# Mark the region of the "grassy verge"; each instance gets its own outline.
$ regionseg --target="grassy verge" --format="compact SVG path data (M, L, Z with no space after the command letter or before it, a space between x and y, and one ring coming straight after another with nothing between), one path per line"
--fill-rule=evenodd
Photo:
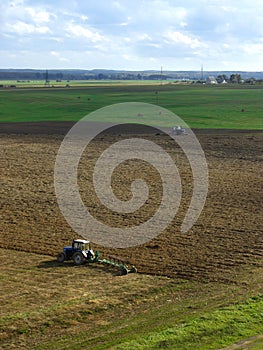
M205 313L198 317L192 317L187 319L182 323L174 327L170 327L163 330L151 333L145 337L125 342L123 344L113 347L113 349L121 349L125 350L136 349L158 349L163 348L168 349L191 349L195 350L214 349L218 349L226 346L243 338L245 339L254 335L263 333L263 317L262 313L263 307L263 296L259 295L250 299L243 303L226 307L223 307L208 313Z
M50 121L76 121L93 111L105 106L117 103L132 102L141 102L159 105L171 111L181 117L191 128L263 129L262 91L263 86L239 86L223 87L201 86L167 85L118 85L102 86L94 84L88 87L62 88L28 89L4 89L0 91L1 106L0 113L0 122L27 122ZM160 116L160 120L155 124L169 127L174 125L173 120ZM140 122L140 116L137 121Z
M161 307L122 321L120 322L113 321L109 326L101 328L101 335L95 337L90 334L81 333L77 336L70 339L66 337L37 346L36 349L74 349L92 348L98 350L108 349L117 350L131 350L135 349L142 350L158 349L199 350L204 350L221 349L231 344L263 333L263 317L262 313L263 307L263 296L260 294L249 299L245 302L223 307L207 312L197 309L193 312L186 310L182 307L179 314L178 305L164 305ZM261 338L255 339L251 338L251 345L259 346L262 342ZM152 329L152 325L157 322L157 318L161 319L163 325ZM95 329L95 333L99 332Z

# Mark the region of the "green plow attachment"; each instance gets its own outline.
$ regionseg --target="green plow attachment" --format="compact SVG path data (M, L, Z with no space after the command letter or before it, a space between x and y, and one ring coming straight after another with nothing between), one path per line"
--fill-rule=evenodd
M109 259L100 259L100 253L97 251L96 251L94 259L92 262L96 262L101 264L113 266L119 268L121 272L121 275L126 275L129 273L137 273L137 270L135 266L133 266L129 267L127 262L123 261L123 260L118 258L114 256L109 256Z

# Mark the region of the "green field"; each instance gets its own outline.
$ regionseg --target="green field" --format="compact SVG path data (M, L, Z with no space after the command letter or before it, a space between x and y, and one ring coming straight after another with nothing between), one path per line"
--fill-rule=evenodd
M117 82L90 82L89 87L76 81L75 86L68 87L24 88L12 88L0 90L0 122L27 122L50 121L77 121L91 112L103 107L117 103L132 102L141 102L155 104L168 109L179 116L192 128L219 128L242 129L263 129L263 110L262 106L263 96L263 86L233 85L229 86L183 85L166 84L160 85L149 81L147 85L136 82L121 83ZM168 118L163 117L155 124L169 127L175 124Z

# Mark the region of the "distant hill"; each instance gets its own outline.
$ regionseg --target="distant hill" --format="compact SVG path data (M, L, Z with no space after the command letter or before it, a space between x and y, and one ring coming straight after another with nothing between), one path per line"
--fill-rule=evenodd
M165 71L161 72L152 70L138 71L112 70L104 69L80 70L81 69L50 69L48 72L48 78L51 80L63 79L64 80L94 80L92 79L101 80L105 79L136 80L147 80L151 79L160 80L199 80L201 77L201 71ZM46 80L46 70L28 69L0 69L0 80ZM240 74L243 79L253 78L257 80L263 80L263 72L233 71L204 71L202 76L204 80L209 76L225 75L229 77L233 74Z

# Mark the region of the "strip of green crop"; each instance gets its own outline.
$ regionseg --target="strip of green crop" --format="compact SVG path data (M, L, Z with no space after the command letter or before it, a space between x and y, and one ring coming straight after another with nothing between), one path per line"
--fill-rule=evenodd
M114 350L130 350L134 349L143 350L166 349L189 350L205 350L220 349L240 340L248 338L257 334L263 334L263 294L259 296L252 298L245 303L219 309L216 310L211 313L207 313L199 317L187 320L186 322L175 327L171 327L164 330L151 333L145 337L125 342L111 348Z
M77 121L91 112L112 104L128 102L143 102L158 105L167 109L181 117L191 128L263 129L263 111L262 100L263 86L248 86L241 88L228 87L182 86L165 85L161 86L147 85L140 85L134 86L127 85L123 86L96 86L83 88L39 89L0 90L0 122L29 122L52 121ZM170 127L174 125L173 119L161 117L155 121L155 126L165 126ZM119 122L112 117L112 122ZM142 121L138 117L138 122ZM98 120L103 122L106 120Z
M260 294L242 303L238 303L230 306L218 308L209 312L197 311L195 317L192 312L184 314L173 314L174 321L174 325L171 326L171 314L174 312L173 305L159 307L141 315L136 315L134 318L130 317L122 321L114 320L109 326L102 326L100 332L95 335L82 333L75 336L63 336L63 337L44 344L39 344L35 349L41 350L46 349L77 349L91 348L94 350L103 350L107 349L116 350L153 350L157 349L184 350L218 350L237 342L254 336L263 334L263 295ZM252 349L258 350L262 344L262 338L258 338ZM162 326L154 327L153 324L159 316Z

